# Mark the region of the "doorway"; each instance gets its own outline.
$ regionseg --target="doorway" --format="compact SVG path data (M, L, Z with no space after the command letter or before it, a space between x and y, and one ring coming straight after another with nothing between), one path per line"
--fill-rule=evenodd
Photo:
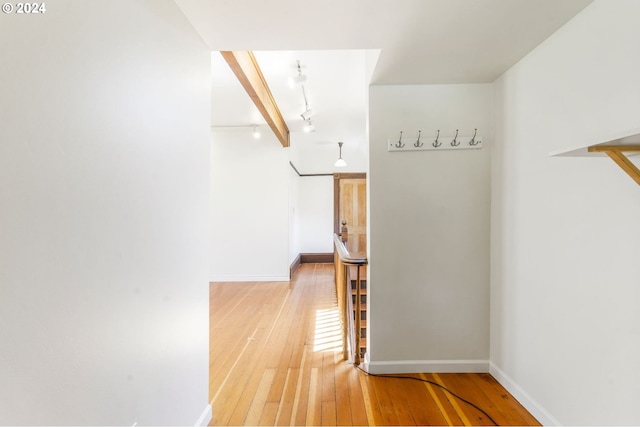
M367 243L366 188L366 173L336 173L334 176L334 233L339 234L342 226L342 222L345 221L348 228L349 250L356 252L365 252Z

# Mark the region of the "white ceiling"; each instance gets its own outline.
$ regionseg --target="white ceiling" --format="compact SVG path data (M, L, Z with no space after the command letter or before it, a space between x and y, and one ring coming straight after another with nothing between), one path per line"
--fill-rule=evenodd
M289 0L174 0L213 52L213 126L245 126L265 123L217 51L222 50L253 50L291 132L300 132L303 122L299 115L305 110L301 91L289 89L287 79L296 72L296 60L300 60L308 77L306 88L318 139L342 141L350 126L358 126L361 135L365 134L366 92L368 85L478 83L488 83L493 81L589 4L592 0L323 0L314 2ZM367 72L366 50L381 52L375 70Z
M380 84L418 84L490 82L515 63L587 5L591 0L323 0L314 2L294 0L175 0L212 50L294 50L381 49L382 53L371 83Z

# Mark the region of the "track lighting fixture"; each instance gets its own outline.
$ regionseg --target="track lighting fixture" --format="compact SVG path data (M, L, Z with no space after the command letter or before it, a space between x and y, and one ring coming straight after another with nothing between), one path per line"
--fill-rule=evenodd
M343 142L338 142L339 148L339 158L334 164L334 166L339 167L343 167L347 166L347 165L346 161L342 158L342 154L341 153Z
M302 84L306 82L307 76L303 74L302 73L300 62L301 61L297 60L297 75L295 76L290 77L289 82L290 87L293 88L298 84Z
M300 114L300 116L305 123L303 130L308 133L309 132L315 131L315 126L311 123L312 112L308 101L305 87L304 82L306 82L306 75L302 74L301 66L299 60L297 60L297 69L298 75L290 79L291 86L294 87L296 82L300 85L303 95L305 109L303 113Z

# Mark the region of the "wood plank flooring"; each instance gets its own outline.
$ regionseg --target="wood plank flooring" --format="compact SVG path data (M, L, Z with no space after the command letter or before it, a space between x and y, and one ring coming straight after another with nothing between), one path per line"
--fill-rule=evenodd
M340 330L333 279L333 264L303 264L291 282L210 283L210 327L211 331L210 360L210 396L213 406L213 425L282 425L286 426L323 425L494 425L487 416L434 385L413 380L369 376L342 360ZM485 410L500 425L541 425L507 391L488 374L416 374L409 375L443 385Z

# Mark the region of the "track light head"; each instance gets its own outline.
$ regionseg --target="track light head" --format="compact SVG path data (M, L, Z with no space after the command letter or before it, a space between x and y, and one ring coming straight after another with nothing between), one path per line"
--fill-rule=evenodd
M292 89L296 87L296 85L300 85L306 82L308 76L304 75L297 75L299 76L294 76L289 78L289 85Z
M305 133L313 132L315 131L315 127L311 121L310 117L309 119L307 119L303 129Z
M311 119L312 111L311 109L307 107L307 109L300 115L302 119L306 121Z
M301 61L297 60L297 75L293 76L289 78L289 84L290 88L294 89L297 85L301 85L305 83L307 79L307 76L302 73L300 62Z

